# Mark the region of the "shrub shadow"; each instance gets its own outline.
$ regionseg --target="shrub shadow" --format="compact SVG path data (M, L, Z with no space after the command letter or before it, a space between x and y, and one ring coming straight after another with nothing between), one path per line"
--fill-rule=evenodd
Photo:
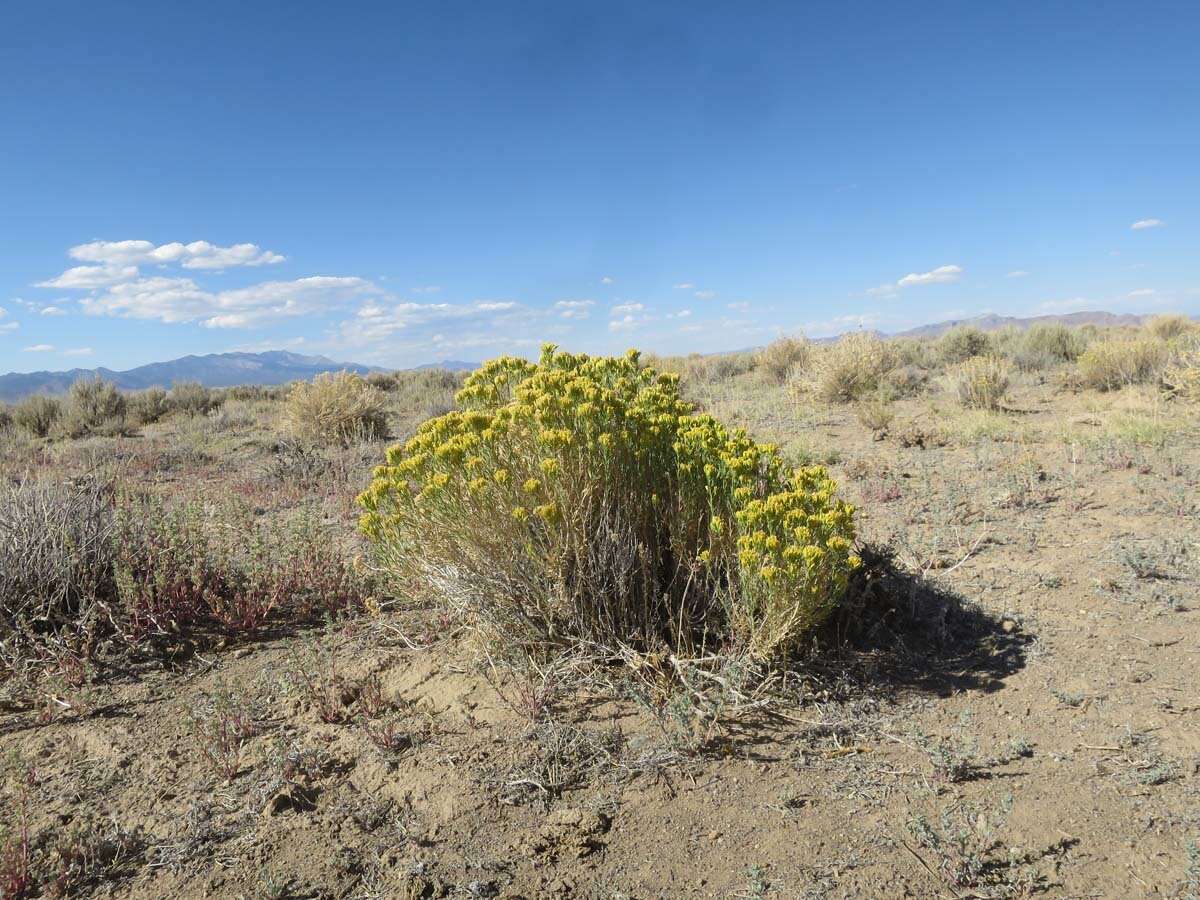
M962 691L995 692L1003 687L1004 680L1024 667L1028 647L1035 639L1012 620L995 617L942 584L897 566L892 549L874 544L862 547L863 566L853 575L843 605L818 635L816 651L804 666L823 675L846 677L879 688L928 693L943 697Z

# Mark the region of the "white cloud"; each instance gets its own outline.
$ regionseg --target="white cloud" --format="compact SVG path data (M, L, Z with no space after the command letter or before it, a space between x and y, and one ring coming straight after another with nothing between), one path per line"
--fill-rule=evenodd
M1008 278L1020 278L1027 277L1030 273L1025 270L1018 269L1008 272L1005 277Z
M94 353L93 349L89 347L82 347L78 348L73 348L62 351L62 355L66 356L75 357L89 356Z
M489 340L498 345L509 339L498 330L505 325L527 323L531 313L519 304L492 304L480 303L465 305L442 303L427 304L404 302L387 305L372 299L361 306L354 317L340 324L340 337L345 344L352 347L370 346L399 338L411 340L414 348L441 336L439 343L467 348L475 340L479 346L487 346ZM517 337L538 343L527 337L529 329L526 324ZM444 331L454 328L453 340L447 340Z
M438 285L428 285L426 286L416 287L412 288L412 292L418 294L434 294L441 291L442 287Z
M53 279L37 283L35 287L75 289L85 290L103 287L136 278L139 273L137 266L107 265L72 267Z
M964 270L959 265L945 265L923 273L910 273L901 278L897 283L900 287L916 285L953 282L958 280Z
M67 314L67 312L59 307L51 305L44 307L40 310L40 315L45 316L62 316Z
M70 248L70 257L81 261L116 266L161 265L176 264L188 269L221 269L282 263L286 257L250 243L237 244L227 247L221 247L205 241L195 241L187 244L173 242L157 246L148 241L128 240L124 241L95 241Z
M745 301L740 301L727 304L727 309L738 311L747 311L750 307L750 303Z
M614 332L632 331L640 325L640 320L631 315L626 315L620 318L611 320L608 325L609 331Z
M0 333L10 333L19 329L20 325L15 321L11 321L0 324Z
M717 292L713 290L703 290L695 292L694 296L699 299L711 299L717 296Z
M693 311L689 309L684 309L677 312L667 314L667 318L673 318L678 319L691 317Z
M894 296L898 291L896 285L889 283L865 290L865 294L869 296L876 296L887 297Z
M637 302L628 302L613 306L610 310L610 316L617 317L627 316L631 314L644 312L646 307L642 304Z
M275 320L304 315L318 315L358 298L379 293L379 289L368 281L355 277L316 276L289 281L264 282L244 288L214 292L206 291L190 279L158 276L115 285L104 293L80 300L85 313L137 319L153 319L169 323L198 321L207 328L247 327Z
M1156 218L1150 218L1136 221L1130 225L1131 230L1143 230L1152 228L1163 227L1167 224L1164 221Z
M505 301L501 302L481 302L476 305L478 309L485 311L501 311L513 309L518 305L514 302L510 301Z
M53 345L45 344L36 344L38 345L33 345L23 348L23 352L32 352L36 353L49 352L53 352L55 349Z
M610 276L605 276L600 279L601 284L609 285L613 284L616 280Z
M7 311L4 307L0 307L0 319L4 318L8 315Z
M590 308L594 305L594 301L585 299L586 300L561 300L556 302L553 306L554 310L558 310L561 318L570 319L587 319L590 315Z
M683 282L674 285L674 289L679 290L690 290L695 288L695 284L690 282Z
M1156 295L1156 290L1151 288L1142 288L1129 292L1127 296L1131 298L1147 297Z

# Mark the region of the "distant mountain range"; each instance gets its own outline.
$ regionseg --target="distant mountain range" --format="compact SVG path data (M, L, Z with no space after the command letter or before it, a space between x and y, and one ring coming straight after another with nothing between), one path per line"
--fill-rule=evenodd
M382 370L359 364L337 362L322 356L306 356L284 351L270 351L259 353L234 352L199 356L192 355L165 362L154 363L123 371L114 371L106 368L73 370L57 372L13 373L0 376L0 400L10 402L35 393L63 393L76 379L100 376L126 390L138 390L151 387L169 388L175 382L196 381L211 387L220 387L248 384L280 384L302 379L307 380L323 372L347 370L363 374Z
M1058 323L1074 327L1090 324L1098 326L1138 326L1151 317L1131 314L1118 314L1096 311L1084 311L1068 314L1057 314L1028 317L1016 317L988 314L970 318L945 321L921 326L890 335L894 337L905 337L928 338L936 337L958 326L972 326L984 331L991 331L1006 327L1013 327L1024 330L1036 324Z
M311 379L319 373L346 370L362 374L390 370L353 363L338 362L322 356L306 356L284 351L269 351L260 353L236 352L198 356L193 355L123 371L105 369L76 369L58 372L12 373L0 376L0 401L12 402L34 393L64 393L76 379L101 376L125 390L138 390L155 386L166 388L179 381L196 381L211 387L257 384L271 385ZM1101 312L1077 312L1068 314L1035 316L1022 318L991 314L930 324L889 335L895 337L934 338L957 326L966 325L989 331L1009 326L1024 329L1039 323L1060 323L1072 326L1091 324L1102 326L1138 326L1147 316ZM478 367L479 363L457 360L445 360L416 367L420 369L440 368L455 371L469 371Z

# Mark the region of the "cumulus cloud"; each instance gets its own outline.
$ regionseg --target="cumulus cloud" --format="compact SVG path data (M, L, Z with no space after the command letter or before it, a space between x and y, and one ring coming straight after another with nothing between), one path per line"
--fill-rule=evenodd
M561 300L556 302L553 307L561 318L568 319L587 319L590 315L590 308L595 305L593 300Z
M69 252L71 257L84 262L99 263L110 266L164 265L175 264L190 269L223 269L244 266L257 266L281 263L286 259L280 254L260 248L256 244L246 243L223 247L204 241L196 241L186 244L174 242L156 246L151 242L142 240L96 241L72 247Z
M1155 218L1149 218L1136 221L1130 225L1131 230L1142 230L1160 227L1163 227L1167 224L1162 220Z
M205 290L191 279L159 276L113 285L105 292L80 300L84 313L138 319L151 319L168 323L199 322L204 326L216 328L247 327L285 318L324 313L335 307L379 291L371 282L355 277L315 276L288 281L265 282L247 287L216 292Z
M67 312L59 307L51 305L52 306L47 306L40 309L40 315L45 316L62 316L67 314Z
M46 344L36 344L23 348L24 352L40 353L47 352L53 352L56 348L52 345Z
M641 321L631 314L627 314L620 318L611 320L608 325L609 332L616 332L631 331L638 327Z
M137 266L110 265L74 266L53 279L37 283L36 287L85 290L103 287L137 278L139 273Z
M945 265L923 273L910 273L901 278L897 283L900 287L917 285L954 282L959 279L963 271L962 267L955 265Z
M610 307L610 315L614 317L619 317L631 314L644 312L646 308L643 304L636 302L627 302Z
M506 339L499 330L505 326L528 321L531 313L518 303L480 303L468 304L399 302L390 305L374 299L362 305L353 317L340 324L340 339L351 347L362 347L392 340L398 336L417 344L438 339L437 343L471 346L460 342L478 339L480 346L486 346L489 339L498 345ZM454 339L448 339L443 331L451 327L455 330Z

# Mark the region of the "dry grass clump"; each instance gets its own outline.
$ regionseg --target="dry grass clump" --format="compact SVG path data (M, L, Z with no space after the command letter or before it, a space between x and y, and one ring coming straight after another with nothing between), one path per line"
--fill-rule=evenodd
M1169 358L1169 349L1166 343L1154 337L1115 337L1092 342L1079 357L1077 363L1080 378L1084 386L1099 390L1113 390L1127 385L1149 383L1157 380Z
M142 426L156 423L170 411L167 392L161 388L151 388L133 393L127 396L126 409L127 418L133 426Z
M963 325L953 328L945 333L937 342L937 352L940 359L945 363L953 364L994 352L993 342L988 334L976 327Z
M1146 322L1144 328L1153 336L1164 341L1170 341L1196 331L1200 328L1195 321L1187 316L1179 314L1158 315Z
M809 377L798 381L811 387L820 399L829 402L852 402L878 390L882 381L898 364L897 354L889 344L875 335L865 332L856 332L844 335L836 342L815 352L809 367Z
M68 391L64 413L59 427L65 436L75 438L96 434L112 436L125 433L127 400L114 384L98 376L88 379L82 378L74 382Z
M618 359L567 354L547 345L537 365L510 356L486 364L469 378L457 399L458 410L423 424L412 440L391 450L363 497L363 531L375 542L382 568L406 583L426 584L437 599L498 640L530 647L587 643L689 652L715 648L737 649L763 661L792 651L836 606L857 559L851 552L853 510L834 498L835 486L822 468L787 469L775 447L757 445L742 431L729 431L709 415L697 415L679 395L677 375L660 375L640 365L636 351Z
M290 430L299 438L317 443L349 445L355 441L372 439L383 436L387 431L384 393L370 385L358 374L344 371L319 375L310 383L300 383L293 388L287 402L287 419Z
M0 431L5 431L13 426L12 414L8 406L4 404L0 404Z
M92 480L73 485L44 481L29 481L0 488L0 660L10 664L23 647L65 628L81 636L90 636L102 617L101 605L113 592L112 504L106 487Z
M224 399L222 395L198 382L192 381L174 383L167 397L171 411L193 416L206 415L221 405Z
M1162 377L1163 386L1168 395L1192 403L1200 403L1200 334L1188 337L1173 351L1170 362L1166 365Z
M1002 357L990 355L972 358L949 368L947 373L960 402L966 407L989 410L999 409L1009 387L1010 375L1010 364Z
M751 371L754 367L754 355L750 353L726 353L706 355L693 354L688 356L684 362L682 378L687 382L697 384L727 381Z
M1076 361L1086 348L1087 340L1082 332L1059 323L1040 323L1032 326L1013 342L1009 354L1019 369L1032 371Z
M802 334L782 337L769 344L754 356L754 366L775 383L783 384L793 373L804 370L812 354L812 345Z
M11 412L12 422L19 429L35 437L46 437L62 417L62 405L58 398L37 394L28 397L13 407Z

